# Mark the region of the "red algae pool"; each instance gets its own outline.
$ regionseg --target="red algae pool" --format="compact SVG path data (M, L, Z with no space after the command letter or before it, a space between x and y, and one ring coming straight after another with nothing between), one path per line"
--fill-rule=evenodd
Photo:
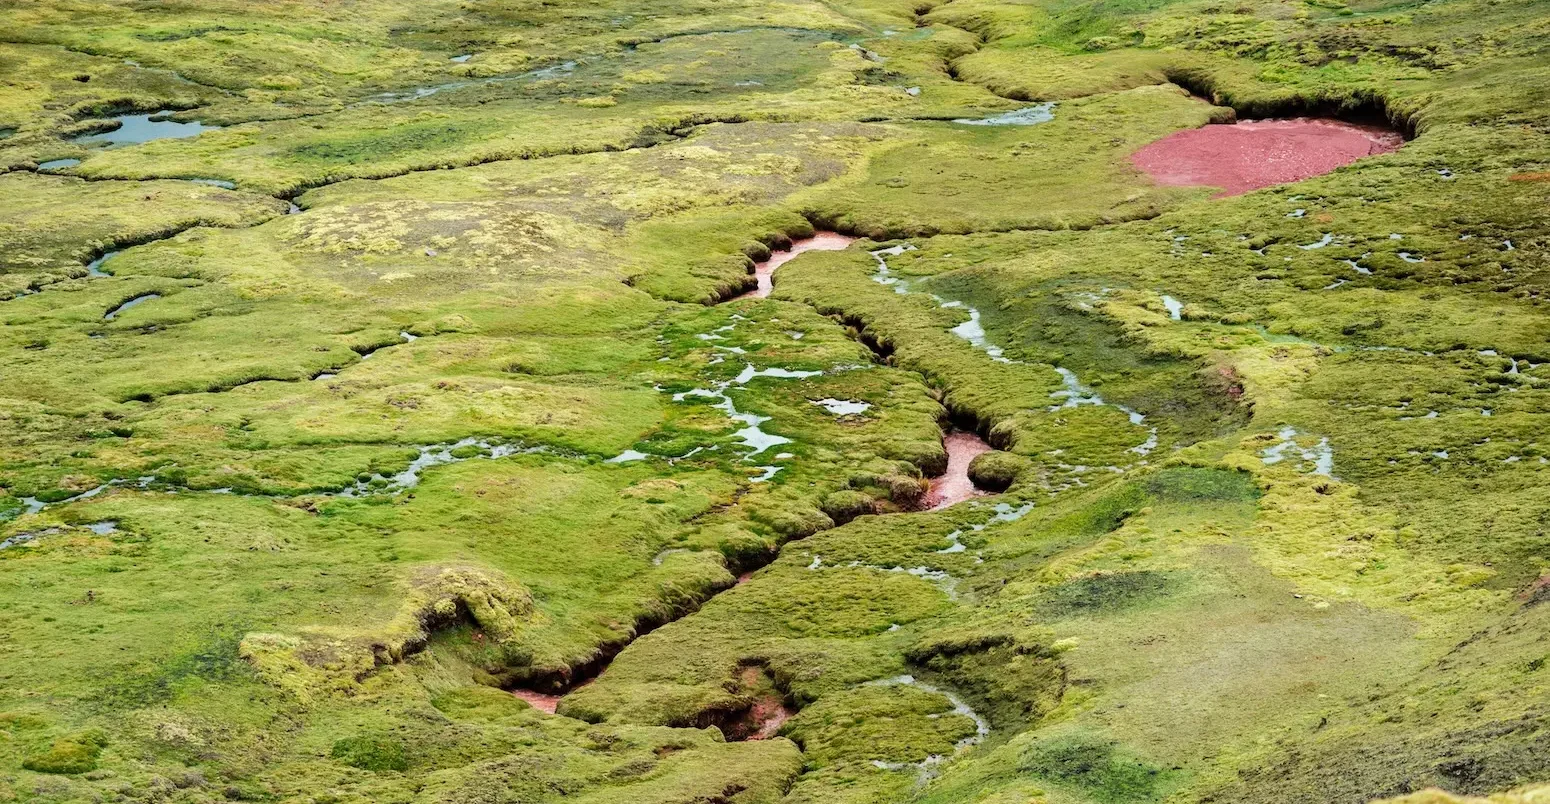
M1246 120L1231 124L1215 124L1173 134L1148 145L1131 155L1132 163L1160 184L1171 186L1210 186L1223 188L1215 197L1229 196L1325 174L1366 156L1391 152L1403 145L1401 134L1378 126L1354 124L1331 119L1297 118L1280 120Z

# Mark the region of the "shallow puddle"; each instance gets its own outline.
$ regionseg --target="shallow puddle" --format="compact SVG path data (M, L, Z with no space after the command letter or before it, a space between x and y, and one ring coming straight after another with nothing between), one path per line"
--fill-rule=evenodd
M974 486L968 475L969 465L975 457L991 450L991 446L973 432L954 429L942 439L948 455L948 469L941 475L931 479L928 493L925 500L926 507L931 510L938 510L985 493Z
M1282 120L1246 120L1231 124L1215 124L1176 133L1143 147L1131 156L1132 163L1163 186L1211 186L1223 189L1216 197L1229 196L1321 175L1370 155L1394 152L1404 143L1401 134L1385 128L1326 119L1299 118Z
M90 146L100 146L112 149L162 139L195 137L203 132L220 128L219 126L205 125L197 121L185 123L160 118L170 112L162 111L156 113L120 115L109 119L119 122L119 126L113 130L83 135L72 139L74 143Z
M833 251L842 250L857 239L856 238L829 231L819 231L813 237L794 241L790 249L774 252L770 258L755 264L754 273L757 283L756 288L733 298L766 298L773 289L772 276L776 269L797 256L808 251Z
M811 401L815 405L821 407L831 414L837 416L844 416L860 414L870 409L871 405L866 402L855 400L843 400L832 398Z

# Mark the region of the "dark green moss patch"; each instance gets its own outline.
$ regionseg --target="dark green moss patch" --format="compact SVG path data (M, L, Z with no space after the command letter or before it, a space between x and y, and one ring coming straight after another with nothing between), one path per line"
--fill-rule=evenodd
M388 771L405 771L410 767L405 746L396 740L391 740L357 736L336 741L332 749L331 756L350 766L375 772Z
M1163 769L1127 755L1113 743L1081 735L1074 735L1036 744L1023 753L1018 766L1019 770L1061 785L1075 788L1092 800L1104 804L1121 804L1159 800L1160 792L1167 775Z
M1173 582L1168 574L1154 571L1136 571L1132 572L1098 573L1062 583L1049 589L1038 607L1039 614L1052 619L1073 616L1106 614L1124 610L1165 595Z

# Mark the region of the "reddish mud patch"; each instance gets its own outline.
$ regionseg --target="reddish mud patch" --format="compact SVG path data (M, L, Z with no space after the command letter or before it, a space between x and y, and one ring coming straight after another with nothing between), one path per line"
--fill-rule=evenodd
M748 718L756 727L747 734L746 740L766 740L775 736L783 724L796 713L781 700L773 697L759 699L750 710Z
M527 702L536 709L551 714L555 713L562 695L541 693L531 690L517 689L511 691L514 696Z
M736 578L735 585L742 585L751 579L754 571L751 570L741 574Z
M765 669L759 666L746 666L739 672L738 685L742 691L754 694L752 706L719 725L727 741L764 740L774 737L784 723L796 713L786 703Z
M1216 124L1176 133L1143 147L1132 155L1131 162L1164 186L1216 186L1224 189L1214 197L1231 196L1262 188L1301 180L1329 172L1367 156L1395 151L1404 143L1401 134L1376 126L1352 124L1328 119L1297 118L1284 120L1242 121L1232 124Z
M948 465L944 474L931 479L929 490L924 501L925 507L931 510L938 510L970 498L986 494L974 486L968 475L969 465L975 457L992 449L990 445L973 432L954 429L945 435L943 442L948 455Z
M855 238L829 231L818 231L813 237L795 241L789 250L774 252L769 259L755 264L754 274L758 283L756 288L733 298L766 298L773 289L772 277L775 270L801 253L812 251L833 251L845 249Z
M529 703L536 709L551 714L555 714L558 704L563 697L571 692L585 687L593 683L601 676L601 671L597 675L575 684L565 691L560 693L544 693L532 690L519 688L510 690L512 695Z

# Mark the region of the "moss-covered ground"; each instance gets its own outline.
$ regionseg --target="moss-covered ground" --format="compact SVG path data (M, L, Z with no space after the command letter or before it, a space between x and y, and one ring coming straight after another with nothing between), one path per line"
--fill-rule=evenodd
M1544 796L1550 565L1550 7L1534 0L1150 0L750 2L39 2L0 6L0 726L0 801L846 804L1537 801ZM1156 186L1129 155L1170 133L1239 118L1312 114L1387 123L1410 138L1404 147L1302 182L1214 200L1214 188ZM968 470L988 493L940 510L921 510L950 428L975 430L995 447ZM746 298L753 263L819 228L858 238L847 250L805 253L779 269L770 298ZM169 136L105 147L112 132Z

